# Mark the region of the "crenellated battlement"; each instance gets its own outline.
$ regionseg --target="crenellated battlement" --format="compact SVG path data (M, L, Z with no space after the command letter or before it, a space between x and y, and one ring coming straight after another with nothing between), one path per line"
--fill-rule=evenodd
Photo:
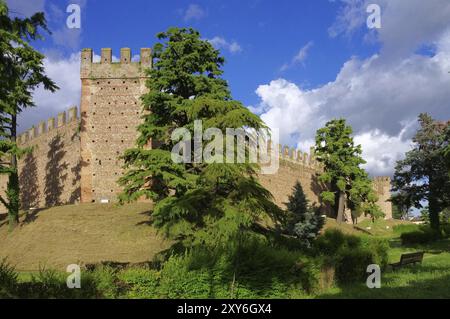
M56 118L54 116L46 120L48 121L41 121L37 127L33 126L17 137L17 143L19 146L32 141L35 139L52 131L60 129L73 122L78 121L78 110L76 106L70 108L66 111L59 113Z
M118 78L124 79L129 78L147 77L144 71L147 68L151 68L152 64L152 53L150 48L141 48L140 53L140 60L136 62L132 61L132 52L130 48L120 48L120 57L118 62L113 62L113 52L111 48L102 48L101 50L99 63L93 61L94 53L91 48L84 48L81 53L81 79Z
M316 170L322 169L321 164L315 159L314 152L314 147L310 147L310 153L300 151L299 149L293 148L285 145L279 144L273 145L273 143L269 142L268 145L269 148L274 147L278 147L278 153L280 160L284 160L301 166L310 168Z

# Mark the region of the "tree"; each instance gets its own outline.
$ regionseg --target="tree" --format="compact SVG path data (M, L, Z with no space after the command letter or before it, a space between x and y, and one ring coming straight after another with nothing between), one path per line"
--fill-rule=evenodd
M434 121L428 114L424 113L419 115L419 121L420 127L413 139L414 147L411 151L407 153L404 160L397 162L396 170L394 178L394 190L400 190L407 194L416 208L422 208L425 202L428 206L430 225L435 229L439 229L439 215L445 208L449 207L450 179L444 156L446 148L448 145L447 135L449 124Z
M443 155L445 159L448 171L449 177L450 175L450 122L448 122L447 125L446 132L445 136L444 143Z
M412 206L412 202L410 197L407 193L403 192L398 192L394 194L391 197L390 201L392 202L393 218L398 219L406 219L408 216L409 211Z
M17 130L17 115L25 108L33 106L32 91L41 84L46 90L55 91L58 87L45 74L43 64L44 56L32 47L28 42L41 39L40 29L48 31L44 13L37 13L29 18L10 18L7 6L4 1L0 0L0 70L1 74L0 83L0 133L1 137L0 146L0 154L2 161L0 168L0 173L9 175L7 187L6 198L0 197L0 201L8 209L10 230L14 228L18 222L20 201L19 200L19 185L17 163L17 158L25 151L19 149L16 144Z
M318 179L329 185L329 189L321 193L321 197L323 201L331 205L335 213L338 222L344 221L344 210L347 206L352 212L352 218L356 221L357 217L364 213L371 215L373 219L384 215L376 204L377 198L372 186L372 182L369 178L367 173L360 166L365 163L361 155L362 151L360 145L355 145L352 136L352 128L346 124L345 119L336 119L326 123L324 128L319 129L316 134L316 140L315 153L317 160L323 164L323 172Z
M221 78L224 60L208 41L202 40L197 30L181 28L171 28L157 36L161 42L154 46L154 67L148 71L149 79L146 84L149 92L142 97L145 113L142 125L138 126L139 134L136 148L127 150L124 155L126 173L118 182L125 187L120 197L121 202L128 202L144 197L154 200L152 216L153 224L168 236L188 245L200 244L214 246L240 242L244 233L253 233L261 228L259 223L265 218L278 219L281 210L274 204L270 193L260 185L256 178L257 165L245 162L240 164L215 162L209 163L204 162L200 153L200 161L186 162L172 161L172 151L175 145L179 144L179 139L172 139L172 133L181 128L187 129L190 136L194 135L195 121L200 120L204 130L216 128L225 135L226 129L249 127L257 129L266 127L259 117L253 114L239 102L232 99L226 81ZM186 138L183 145L195 156L195 141ZM159 147L151 149L148 146L152 140ZM205 149L206 141L197 141ZM219 149L215 149L216 154L221 153ZM224 146L222 151L230 150ZM237 137L233 141L237 143Z
M313 240L317 237L326 220L322 217L319 209L309 206L301 184L298 182L294 185L293 194L289 196L289 200L286 204L287 208L286 214L287 214L285 230L287 234L299 238L306 247L311 247Z
M431 116L425 113L421 113L418 119L420 126L413 139L414 146L412 150L406 153L405 159L398 161L396 165L393 183L393 190L402 192L408 196L415 207L419 209L423 208L424 201L428 203L429 218L431 227L435 229L439 229L439 215L442 210L449 206L450 178L446 164L442 153L445 146L445 126L433 120Z

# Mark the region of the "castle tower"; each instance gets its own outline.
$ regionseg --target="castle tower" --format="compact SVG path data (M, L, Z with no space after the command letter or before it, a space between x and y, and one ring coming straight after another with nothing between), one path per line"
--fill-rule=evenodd
M373 181L373 186L376 193L378 197L378 201L377 203L385 215L385 219L393 219L392 212L392 204L390 200L391 194L390 190L391 188L391 181L390 177L375 177Z
M148 79L144 70L152 66L151 49L147 48L141 49L139 62L132 62L131 50L127 48L120 49L120 62L112 62L112 50L104 47L101 51L101 63L93 63L93 49L83 49L81 56L81 80L82 84L80 113L81 117L80 130L81 176L81 203L115 201L121 190L117 182L123 173L123 161L119 159L125 150L134 146L137 136L137 127L141 121L142 109L140 98L146 91L145 81Z

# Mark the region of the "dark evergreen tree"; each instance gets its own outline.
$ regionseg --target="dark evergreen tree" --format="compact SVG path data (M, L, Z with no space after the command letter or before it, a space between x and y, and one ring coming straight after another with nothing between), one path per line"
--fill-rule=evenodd
M413 149L406 153L405 159L398 161L395 170L393 182L393 191L400 192L409 198L413 206L419 209L423 208L423 203L428 202L429 219L431 227L437 230L440 224L439 215L445 208L449 207L450 181L447 164L443 155L446 146L446 134L447 125L434 121L430 115L424 113L419 115L419 121L420 127L413 139L414 145Z
M329 189L321 193L321 197L323 201L330 204L335 212L336 218L339 223L344 220L344 213L345 207L349 208L352 212L352 218L355 219L362 214L369 215L374 219L385 215L376 204L377 198L372 186L372 182L363 168L360 166L366 163L362 157L362 150L360 145L355 145L352 135L352 128L346 124L345 119L336 119L326 123L324 128L319 129L316 134L316 139L315 154L318 161L322 163L324 168L323 172L319 177L321 181L329 185Z
M289 196L289 200L286 204L287 207L286 231L289 235L294 236L300 239L303 245L310 247L314 239L317 237L325 223L325 219L321 214L320 209L316 208L310 206L300 183L297 182L293 190L293 194Z
M47 90L54 91L58 88L45 74L43 64L44 56L32 47L29 42L34 40L41 39L40 30L48 31L44 13L37 13L29 18L10 18L8 7L4 1L0 0L0 123L0 157L3 161L0 165L0 173L9 175L9 180L7 185L6 198L0 197L0 201L8 209L10 230L18 224L20 202L19 197L19 187L17 165L17 158L26 150L20 150L16 145L17 129L17 115L25 108L34 106L32 95L33 90L41 85Z
M238 244L244 235L260 230L261 222L268 219L277 219L281 210L273 203L271 194L258 183L256 173L257 165L247 162L238 164L230 163L196 161L178 163L172 160L172 149L179 141L172 140L171 136L175 129L186 128L194 137L194 121L202 120L203 129L218 128L225 137L227 128L242 128L249 127L258 129L266 127L259 117L250 112L242 103L232 99L227 82L221 78L224 59L216 49L195 30L182 28L170 28L165 32L158 34L159 43L154 46L154 67L147 72L150 78L147 82L149 92L142 97L144 108L146 115L138 129L140 134L135 148L127 150L124 156L126 173L119 181L124 187L124 191L120 198L122 202L137 200L143 196L152 199L155 203L152 215L153 224L170 237L189 245L201 244L210 246ZM194 153L194 139L185 141L187 146ZM157 148L151 149L147 147L151 141L157 142ZM209 141L196 141L202 144L202 150ZM222 151L226 154L228 147L224 146Z

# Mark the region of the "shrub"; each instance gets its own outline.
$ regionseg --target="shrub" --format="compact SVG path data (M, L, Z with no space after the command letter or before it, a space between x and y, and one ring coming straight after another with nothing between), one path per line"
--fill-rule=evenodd
M386 267L388 260L388 253L389 246L387 240L367 237L358 237L350 235L346 235L337 229L332 229L327 231L315 241L315 251L319 256L323 256L325 263L334 266L336 279L341 283L346 283L356 281L362 279L366 274L366 269L369 264L377 264L382 268Z
M15 270L13 266L12 266L7 262L6 257L0 261L0 298L12 298L16 297L17 281L18 275Z
M211 273L205 269L193 270L189 270L188 258L181 256L171 256L164 264L161 271L160 292L162 298L176 299L181 298L210 298L210 280Z
M111 267L101 265L103 266L96 267L89 275L88 279L92 280L95 286L97 291L98 297L107 298L111 299L117 297L119 290L119 286L116 280L116 270Z
M420 229L420 225L412 224L398 224L400 225L395 225L393 228L394 233L399 234L405 233L408 232L417 231Z
M450 224L445 224L441 225L442 232L444 237L447 238L449 238L450 236Z
M158 287L160 278L159 274L156 270L137 268L132 268L130 269L126 269L122 271L118 274L118 279L124 283L126 287L126 293L125 297L133 299L153 299L159 297Z
M336 262L336 276L337 280L341 283L347 283L357 281L363 279L366 273L367 265L374 263L372 253L368 249L364 248L355 249L345 248L339 252Z
M408 232L402 233L400 237L403 245L426 244L437 240L441 238L442 234L438 231L434 230L427 226L423 227L422 226L419 230Z

